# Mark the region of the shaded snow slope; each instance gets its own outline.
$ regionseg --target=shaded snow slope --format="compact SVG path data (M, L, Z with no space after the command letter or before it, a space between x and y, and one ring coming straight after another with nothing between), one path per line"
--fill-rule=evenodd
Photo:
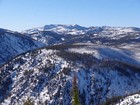
M56 45L58 46L53 46L42 49L29 52L25 54L19 56L8 63L1 67L0 78L0 99L1 105L8 105L12 104L17 105L21 104L22 105L24 101L28 98L34 101L35 105L71 105L71 99L72 80L74 72L78 73L77 74L78 80L78 85L80 97L80 101L82 105L99 105L104 102L109 98L116 96L122 96L139 91L140 87L139 80L140 82L140 68L133 64L133 65L127 60L118 60L114 59L115 54L118 59L118 54L114 53L109 56L107 54L106 58L104 52L100 53L100 49L103 46L89 45ZM126 59L128 56L121 56L122 59ZM133 60L132 59L128 57L129 60ZM97 57L101 55L101 58Z
M31 39L32 38L30 38L19 33L10 31L8 30L0 29L0 65L7 61L15 56L19 54L27 51L30 50L43 46L44 44L41 43Z

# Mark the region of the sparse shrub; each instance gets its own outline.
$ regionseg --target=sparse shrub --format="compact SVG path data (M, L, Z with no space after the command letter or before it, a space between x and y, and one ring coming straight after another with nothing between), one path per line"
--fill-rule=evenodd
M27 99L24 103L23 105L34 105L34 103L30 100L32 99L27 98Z
M64 67L62 71L65 75L69 75L71 71L71 69L69 68Z
M75 62L81 62L85 67L90 68L92 66L94 65L92 64L96 64L98 60L90 54L83 54L72 52L64 51L60 51L56 53L57 55L65 59L65 60L73 62L75 65Z
M1 81L0 86L0 96L7 97L5 96L9 94L9 90L10 86L12 83L13 82L11 77L6 77L5 79Z
M82 47L86 45L79 45L67 44L59 44L61 45L57 45L47 46L46 49L61 50L65 50L69 48L73 48Z
M124 98L121 96L116 96L118 97L113 97L109 99L107 99L105 103L101 104L104 105L113 105L118 102L120 101L120 99Z
M33 70L25 70L24 73L25 76L29 76L29 75L33 74Z
M49 64L44 67L39 69L41 71L45 71L43 72L47 73L52 70L55 69L55 64Z
M46 73L50 71L51 69L51 67L49 67L46 66L40 70L43 71Z

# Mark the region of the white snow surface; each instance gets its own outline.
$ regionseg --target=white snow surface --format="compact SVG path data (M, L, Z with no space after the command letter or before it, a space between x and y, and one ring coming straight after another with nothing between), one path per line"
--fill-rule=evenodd
M75 24L76 25L72 25L68 24L70 25L64 24L65 25L61 24L49 24L51 25L42 26L44 27L39 27L23 31L22 33L26 33L31 34L36 33L40 31L51 31L55 32L59 34L68 34L75 35L86 34L88 32L93 32L98 31L99 28L102 28L103 30L104 35L108 35L107 34L109 35L109 33L112 33L112 35L117 35L121 34L122 35L128 33L135 32L139 32L135 30L134 31L134 27L111 27L107 26L99 27L95 26L94 28L92 27L85 27Z
M128 96L125 98L122 99L124 100L120 100L122 101L116 104L117 105L140 105L140 94L133 94L135 95Z
M0 75L5 77L3 81L8 79L8 77L11 78L12 82L8 91L11 95L5 98L1 105L8 105L12 104L17 105L22 105L28 97L34 101L35 105L43 105L46 103L50 105L63 105L61 104L69 105L71 102L71 97L70 93L72 88L72 84L73 72L77 73L78 81L78 85L80 96L85 97L81 100L85 105L89 105L90 102L94 100L94 104L96 105L99 103L106 101L106 99L115 96L123 96L127 94L136 92L140 89L140 85L139 83L140 79L140 75L137 71L135 74L132 69L128 67L124 68L120 71L112 65L109 67L99 62L97 64L93 64L90 68L86 66L79 61L75 61L74 64L67 60L56 54L60 50L48 50L44 48L40 50L35 51L21 55L1 68L2 71ZM120 63L124 58L124 62L129 63L127 59L134 61L127 56L124 56L120 51L115 49L108 51L110 52L107 56L106 53L107 46L103 49L103 46L87 45L87 46L75 48L76 47L66 49L65 52L74 52L77 54L81 54L85 53L96 57L100 60L107 58L113 61L118 58L118 62L119 60L118 56L122 57L121 58ZM0 87L0 91L2 89L6 89L6 87ZM5 96L4 95L0 95L0 99ZM121 67L122 65L118 63L118 67ZM98 58L99 55L102 58ZM116 55L117 57L113 59ZM100 51L101 48L103 51ZM119 53L116 52L119 51ZM90 58L93 59L95 58Z
M128 62L131 64L135 64L139 66L140 64L140 55L139 57L140 53L140 49L133 46L129 46L130 47L134 48L132 49L130 49L130 48L126 50L127 49L123 50L125 49L120 49L113 47L105 46L101 45L93 44L88 43L88 46L76 48L69 48L68 51L73 52L84 54L84 53L87 54L91 54L95 57L99 59L113 59L121 61ZM125 46L121 46L124 48L128 48L128 46ZM135 51L135 53L132 53L132 51ZM81 45L85 45L83 44L81 43Z

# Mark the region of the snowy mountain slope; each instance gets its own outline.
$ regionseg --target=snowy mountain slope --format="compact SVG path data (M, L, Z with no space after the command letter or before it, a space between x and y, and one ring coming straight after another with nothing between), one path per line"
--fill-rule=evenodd
M76 25L66 25L58 24L56 25L52 24L50 25L46 25L43 27L31 29L24 31L22 32L25 33L29 33L27 34L34 33L35 33L39 31L50 31L54 32L58 34L70 34L75 35L76 34L80 34L84 33L84 29L86 31L88 28L82 26Z
M38 42L34 40L29 37L23 35L19 33L3 29L0 29L0 65L2 64L8 60L19 54L27 51L30 50L43 46L43 45L45 45L40 42Z
M73 52L84 54L84 53L93 54L94 54L97 59L112 59L120 61L122 61L132 64L139 66L140 64L140 60L139 58L140 56L136 56L138 55L138 52L134 53L131 52L136 50L130 49L121 49L111 46L113 47L108 46L93 44L87 44L89 45L83 48L79 47L81 48L69 48L68 51ZM83 43L77 45L86 45L85 43L81 44ZM140 49L133 46L135 48L139 51Z
M140 105L140 94L133 94L135 95L131 95L124 98L120 100L120 102L115 105Z
M103 45L103 48L100 48L100 52L104 51L105 52L104 48L104 45L109 46L110 46L110 49L106 49L106 52L106 53L103 54L108 54L108 52L110 52L112 48L111 47L119 49L121 49L121 52L117 51L116 52L122 53L122 55L130 56L132 59L133 57L139 61L140 61L140 28L132 27L110 27L106 26L100 27L84 27L77 25L47 25L41 28L36 28L36 31L33 30L33 29L25 31L24 33L25 33L30 37L34 39L44 43L48 45L64 44L83 43L88 43L100 45ZM78 29L83 31L82 35L77 33L72 35L67 33L70 31L74 31L75 33ZM61 27L63 27L68 32L63 32L61 29L61 33L56 31ZM119 57L118 55L117 57L121 59L120 55ZM134 63L133 60L132 63ZM129 62L129 59L128 60Z
M124 96L113 97L113 98L107 100L103 105L140 105L140 93L138 92L136 93L128 94Z
M53 32L49 31L42 31L32 34L27 35L35 40L39 41L46 44L47 45L57 44L61 42L62 41L64 40L62 40L63 36Z
M1 67L0 78L0 99L1 105L18 105L23 103L28 97L34 101L35 105L71 105L71 101L72 99L71 94L72 84L72 80L74 72L78 73L77 74L78 80L78 84L80 99L82 105L99 105L104 102L109 98L116 96L124 96L124 95L136 92L140 90L140 83L139 85L140 77L140 67L124 59L128 59L136 62L136 60L128 56L124 55L118 51L117 55L116 55L117 49L110 49L114 52L110 55L106 55L104 50L111 47L103 46L105 47L93 44L84 44L82 45L78 44L74 45L58 45L32 51L19 56L8 63ZM119 57L118 59L119 54L121 55L121 61ZM103 48L103 52L99 51ZM117 58L114 58L115 54Z
M140 30L139 28L131 27L109 27L105 26L101 27L85 27L77 25L55 25L51 24L53 25L47 25L43 27L32 29L27 30L22 32L28 35L28 36L36 40L38 40L42 42L47 44L48 45L52 44L65 43L73 43L77 42L82 43L89 42L93 43L109 45L110 46L115 45L126 44L139 43L140 41ZM57 38L56 36L57 34Z
M107 26L99 27L86 27L75 24L76 25L71 25L55 24L51 24L49 25L45 25L44 27L40 27L27 30L23 31L23 33L33 34L34 33L41 31L51 31L59 34L63 34L68 35L68 34L75 35L79 35L89 33L87 34L92 33L92 34L95 33L103 32L106 33L123 34L135 32L140 32L140 28L132 27L111 27Z
M132 94L140 91L140 87L139 83L140 79L140 29L133 27L110 27L106 26L100 27L85 27L77 25L62 25L60 24L56 25L52 25L26 30L21 33L13 32L8 30L0 29L0 47L0 63L6 61L14 56L16 57L7 62L0 67L0 105L21 105L29 98L34 101L35 105L71 105L72 99L72 81L74 73L76 72L78 79L78 85L80 100L83 105L99 105L103 104L111 99L111 101L116 97L119 99L125 99L118 101L114 104L125 104L126 102L131 104L130 100L136 98ZM138 97L135 102L139 102L139 98ZM15 56L18 54L20 54L19 56ZM46 46L48 47L41 47Z

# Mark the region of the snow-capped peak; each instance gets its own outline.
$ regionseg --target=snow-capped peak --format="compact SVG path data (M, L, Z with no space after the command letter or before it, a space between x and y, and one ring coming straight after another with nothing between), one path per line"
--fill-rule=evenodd
M75 35L80 34L84 34L88 29L89 28L85 27L75 24L73 25L63 24L65 25L61 24L49 24L51 25L46 25L42 27L35 28L23 31L22 33L24 33L31 34L36 33L40 31L52 31L59 34L70 34Z
M140 30L140 28L132 27L115 27L105 26L99 27L95 26L97 27L92 26L90 27L86 27L75 24L71 25L72 24L49 24L51 25L47 25L40 27L31 29L23 31L22 33L32 34L37 33L41 31L50 31L54 32L58 34L63 34L67 35L65 34L78 35L85 34L89 33L92 34L96 32L102 32L102 31L107 33L114 32L117 34L124 34L132 32L139 32Z

